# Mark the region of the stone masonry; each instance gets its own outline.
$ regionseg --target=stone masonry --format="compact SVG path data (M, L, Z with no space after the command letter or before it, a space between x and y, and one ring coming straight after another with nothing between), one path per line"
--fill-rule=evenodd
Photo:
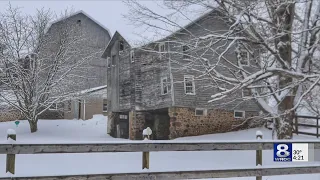
M208 134L218 133L222 133L227 132L250 128L260 126L257 124L247 124L239 126L245 122L245 119L234 118L234 111L221 110L217 109L213 110L207 110L207 116L195 116L195 108L186 108L174 107L169 109L170 123L170 140L178 137L193 136ZM246 118L251 117L258 114L255 112L247 112L246 110L245 114Z
M141 140L142 138L142 134L145 124L145 114L146 113L137 111L135 112L130 112L129 115L129 138L132 140Z

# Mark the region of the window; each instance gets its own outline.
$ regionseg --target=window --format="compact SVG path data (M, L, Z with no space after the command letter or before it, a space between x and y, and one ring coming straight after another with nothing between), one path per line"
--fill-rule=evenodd
M207 110L202 108L196 108L195 111L195 116L206 116L207 114Z
M128 119L128 116L126 115L120 115L120 119Z
M81 25L81 20L77 20L77 24L80 25Z
M168 82L167 77L163 77L165 78L161 78L161 94L163 95L168 94L169 90L169 86Z
M123 51L124 49L124 41L120 40L122 41L119 41L119 51Z
M165 52L165 43L163 42L159 44L159 52Z
M58 108L59 108L57 103L53 103L49 108L49 110L58 110Z
M241 60L240 61L241 65L246 66L250 65L249 64L250 57L250 53L247 51L244 50L240 52Z
M185 94L195 95L195 89L194 76L190 75L185 75L184 78L184 82Z
M134 51L132 49L130 52L130 56L131 62L134 62Z
M107 57L107 60L108 68L112 67L111 66L111 62L110 57Z
M107 100L105 98L103 101L103 112L107 112L108 110L107 104Z
M236 111L235 109L234 114L234 118L244 118L245 116L245 111Z
M188 54L186 53L189 51L189 47L185 45L182 47L183 53L183 59L185 59L189 58Z
M251 96L250 90L246 88L244 89L242 89L242 97L246 97Z
M115 66L116 64L116 55L113 55L112 58L112 66Z

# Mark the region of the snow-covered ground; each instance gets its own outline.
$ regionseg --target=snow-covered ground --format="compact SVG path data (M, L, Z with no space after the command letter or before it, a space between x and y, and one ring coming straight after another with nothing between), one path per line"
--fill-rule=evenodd
M88 154L53 154L19 155L16 156L16 175L21 176L46 175L91 174L129 172L141 172L141 153L90 153ZM6 141L6 135L7 129L15 129L17 133L17 142L39 143L43 142L47 143L50 142L54 143L63 142L96 142L123 141L123 139L117 139L106 135L106 129L107 119L103 116L96 115L92 120L83 121L81 120L43 120L39 121L39 131L33 134L29 133L29 127L26 121L22 121L16 129L14 122L0 123L0 143ZM255 166L255 151L211 151L207 152L150 152L150 171L196 170L253 167ZM264 133L264 139L271 139L271 131L259 128L229 133L179 138L171 141L198 140L254 140L257 129ZM288 178L291 180L320 180L320 174L315 174L311 175L297 175L279 176L263 177L264 180L281 180ZM273 162L273 155L271 151L263 151L263 165L270 165L279 164ZM5 173L5 155L0 155L0 176L7 176ZM214 180L254 180L255 177L240 178L216 179ZM293 138L295 139L316 139L313 137L300 135Z

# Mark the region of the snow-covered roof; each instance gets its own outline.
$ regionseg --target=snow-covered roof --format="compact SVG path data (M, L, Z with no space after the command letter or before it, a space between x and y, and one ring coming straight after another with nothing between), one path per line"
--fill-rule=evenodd
M85 15L86 16L91 20L107 31L110 37L111 37L111 35L110 30L98 21L93 18L93 17L86 13L82 10L78 11L69 15L70 16L63 17L54 21L51 23L50 24L48 29L50 29L51 26L56 23L69 18L76 15L81 14Z

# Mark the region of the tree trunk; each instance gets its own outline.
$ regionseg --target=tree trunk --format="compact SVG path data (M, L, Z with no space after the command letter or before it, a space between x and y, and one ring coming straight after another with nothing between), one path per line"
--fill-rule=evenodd
M286 112L288 110L293 108L294 98L294 96L286 96L279 106L280 113L285 113L285 114L276 119L275 126L275 127L277 131L277 139L292 139L293 133L293 119L294 111Z
M33 120L28 120L30 127L31 133L37 132L38 128L37 122L39 121L36 119L31 119Z

